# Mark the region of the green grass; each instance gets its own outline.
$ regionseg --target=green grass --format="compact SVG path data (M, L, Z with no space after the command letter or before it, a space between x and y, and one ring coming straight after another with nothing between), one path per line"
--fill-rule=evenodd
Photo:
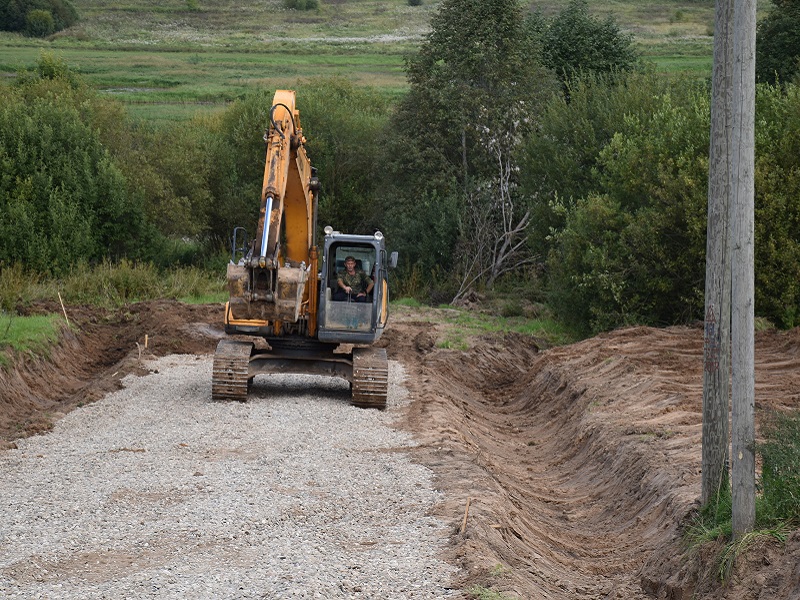
M321 2L318 11L292 11L284 8L282 0L247 3L236 0L197 1L198 10L189 10L186 0L128 0L121 4L103 0L73 0L82 18L76 26L43 40L0 31L0 76L7 84L17 70L33 68L42 49L58 54L94 87L128 104L132 115L154 121L182 120L201 113L213 112L255 87L292 88L301 80L317 77L341 76L360 85L371 86L388 97L398 97L408 88L403 67L405 55L414 50L423 38L439 1L427 0L421 6L411 7L406 0L363 0L344 2ZM634 33L637 47L657 71L669 74L688 71L702 77L710 77L714 3L664 0L657 1L607 0L590 4L591 11L601 17L612 13L624 30ZM565 6L569 0L551 0L533 5L550 16ZM763 13L770 1L760 0L758 9Z
M38 354L46 354L50 346L58 341L60 330L65 325L64 316L56 314L33 316L19 316L4 312L0 312L0 350L11 349L18 353L32 352ZM8 362L8 356L6 352L0 352L0 365L6 366Z
M536 338L551 346L567 344L576 341L574 335L562 325L548 315L532 318L523 316L505 317L487 312L478 312L446 305L436 308L428 307L411 298L404 298L392 302L393 309L411 315L416 319L438 324L439 337L435 345L439 348L466 351L472 346L474 339L488 335L500 335L515 333Z
M59 301L59 297L65 304L87 304L111 308L123 306L133 302L169 298L194 303L213 303L224 302L227 298L224 289L224 274L191 267L177 269L161 270L148 263L136 263L125 260L118 263L105 262L94 266L78 265L63 277L51 278L27 274L18 266L3 268L0 272L0 308L12 313L19 304L23 305L38 301Z
M704 507L692 519L686 528L684 536L690 554L707 545L717 546L718 550L712 553L716 562L716 574L723 582L730 576L737 558L762 542L775 540L783 544L800 522L800 430L800 411L785 413L776 413L761 420L759 433L766 440L755 445L761 459L762 469L755 505L756 518L754 530L734 539L732 528L732 500L730 487L723 488L714 500Z

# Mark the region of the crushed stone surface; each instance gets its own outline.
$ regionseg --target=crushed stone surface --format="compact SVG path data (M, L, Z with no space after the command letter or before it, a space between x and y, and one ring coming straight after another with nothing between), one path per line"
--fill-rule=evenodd
M248 403L215 403L210 400L211 356L172 355L149 362L150 376L125 378L123 389L66 415L49 434L18 440L16 449L0 453L0 596L10 598L84 599L107 598L290 598L423 599L460 597L448 587L456 569L440 560L448 531L431 513L442 496L434 488L432 472L410 459L411 436L390 426L407 400L401 365L391 362L389 405L385 412L350 407L347 381L300 375L257 376Z

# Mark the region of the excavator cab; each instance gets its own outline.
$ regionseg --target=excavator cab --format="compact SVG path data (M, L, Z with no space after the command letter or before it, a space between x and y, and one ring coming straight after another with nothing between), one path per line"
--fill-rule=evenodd
M318 337L321 342L338 343L371 344L378 340L383 332L388 316L388 269L397 265L397 253L387 254L383 235L379 231L372 235L356 235L342 234L327 226L319 278L321 287L318 329ZM366 302L356 302L354 298L335 299L339 274L344 270L345 257L355 257L356 269L364 272L374 283Z

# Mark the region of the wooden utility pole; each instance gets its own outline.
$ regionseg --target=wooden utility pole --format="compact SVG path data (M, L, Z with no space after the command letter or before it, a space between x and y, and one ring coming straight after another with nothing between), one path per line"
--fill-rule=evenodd
M755 516L754 335L754 153L756 0L735 0L734 9L733 125L732 134L733 201L731 220L733 241L732 254L732 308L731 331L732 360L732 522L734 537L738 538L754 528Z
M729 481L728 469L730 372L730 295L731 287L729 217L731 203L731 149L733 38L733 0L716 0L709 161L707 241L705 295L705 324L704 357L701 501L703 506L715 500L720 492L728 489Z

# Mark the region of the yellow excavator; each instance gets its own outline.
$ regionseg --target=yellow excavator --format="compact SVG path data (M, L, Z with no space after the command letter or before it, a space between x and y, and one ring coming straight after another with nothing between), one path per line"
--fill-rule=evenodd
M265 136L266 160L256 234L250 240L244 227L234 229L227 278L229 296L224 315L224 331L236 339L222 338L215 351L212 380L212 399L246 401L249 388L258 373L307 373L340 377L350 382L353 406L384 408L387 400L388 366L385 349L372 346L382 335L388 319L388 270L397 265L397 252L387 254L384 237L379 231L371 235L344 234L326 226L321 254L317 245L317 218L320 184L306 152L294 90L279 90L275 93ZM374 282L366 301L355 302L353 297L342 298L337 285L346 260L354 259L357 267Z

